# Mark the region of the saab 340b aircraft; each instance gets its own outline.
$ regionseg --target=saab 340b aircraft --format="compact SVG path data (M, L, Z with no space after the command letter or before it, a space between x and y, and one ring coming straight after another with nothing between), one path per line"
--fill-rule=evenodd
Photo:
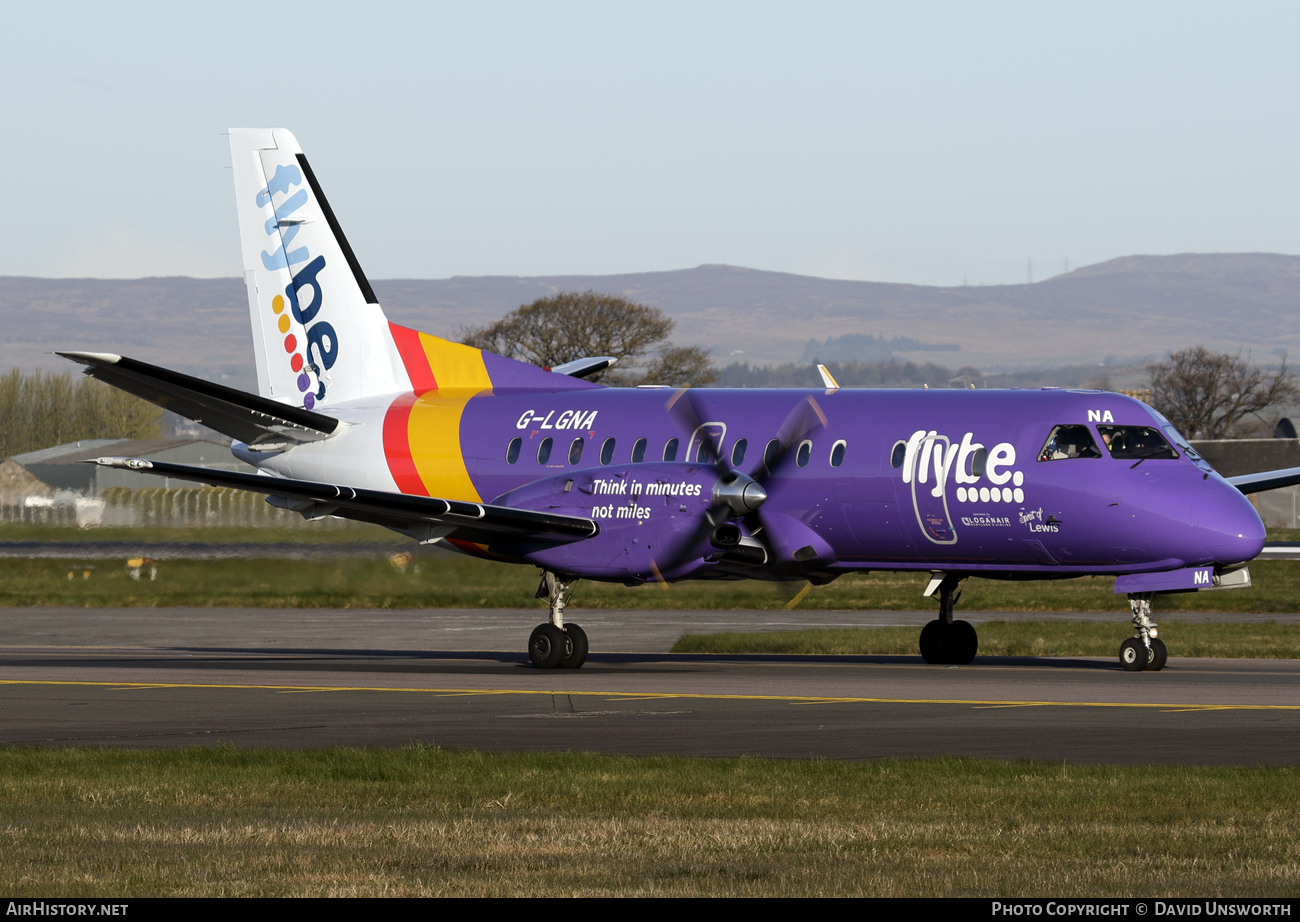
M967 576L1012 580L1110 576L1129 599L1136 635L1122 642L1119 659L1127 670L1162 669L1168 653L1149 614L1154 595L1250 585L1246 563L1262 549L1266 532L1244 493L1300 483L1300 468L1225 480L1156 411L1135 399L1098 390L840 390L829 377L818 391L609 388L583 380L612 361L598 356L557 368L539 368L388 322L295 137L285 129L233 129L230 138L259 393L250 394L113 354L59 353L86 366L85 373L228 435L234 455L259 469L255 475L128 458L101 458L97 463L267 494L267 501L311 518L333 515L387 526L418 541L543 570L538 595L550 600L550 619L533 630L527 649L537 668L581 667L589 651L585 632L563 616L570 587L578 578L633 584L694 579L831 580L847 572L927 571L940 612L920 633L920 653L928 663L967 664L977 653L976 631L953 615L959 585Z

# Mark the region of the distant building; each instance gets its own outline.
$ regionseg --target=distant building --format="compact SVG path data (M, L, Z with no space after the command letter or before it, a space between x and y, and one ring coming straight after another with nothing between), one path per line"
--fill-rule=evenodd
M1293 438L1197 440L1190 443L1222 476L1229 477L1272 470L1300 467L1300 440ZM1289 487L1249 495L1267 527L1292 528L1300 527L1300 487ZM1283 419L1275 427L1276 432L1283 422L1294 431L1289 419Z
M168 439L138 440L93 439L75 442L14 456L4 463L18 465L55 492L68 492L87 497L98 497L109 487L146 488L196 488L202 484L85 463L99 457L129 457L201 466L222 470L256 473L255 468L234 458L225 444L199 438L172 438Z
M54 496L54 489L33 475L26 469L11 458L0 462L0 507L9 506L26 506L29 500L48 501Z

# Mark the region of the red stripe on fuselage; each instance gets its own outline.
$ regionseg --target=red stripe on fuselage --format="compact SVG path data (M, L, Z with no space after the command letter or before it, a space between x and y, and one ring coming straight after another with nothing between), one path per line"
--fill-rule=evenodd
M390 322L390 330L411 382L412 388L416 396L437 388L437 382L431 368L418 331L403 327Z
M407 393L396 399L386 411L383 426L383 443L386 460L395 482L401 492L416 495L429 495L413 461L409 441L409 419L412 409L418 398L415 393Z
M419 396L437 387L437 382L417 331L389 322L390 330L412 385L412 392L397 398L386 412L383 427L383 442L386 459L391 473L400 491L407 494L429 495L413 461L409 440L409 420L412 409Z

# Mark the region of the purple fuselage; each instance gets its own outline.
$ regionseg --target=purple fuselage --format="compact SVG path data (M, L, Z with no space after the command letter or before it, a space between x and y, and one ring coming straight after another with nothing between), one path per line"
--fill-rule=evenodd
M593 518L601 527L601 537L555 549L505 542L491 552L590 578L637 582L658 569L671 579L731 575L777 578L870 569L930 569L1019 578L1132 573L1208 564L1232 565L1253 558L1264 545L1264 525L1246 497L1178 443L1182 439L1142 402L1109 392L1057 390L691 390L695 416L690 423L666 409L672 390L595 388L551 392L505 390L473 397L460 419L461 448L473 483L484 500ZM742 439L745 453L734 469L754 474L769 494L758 515L729 516L747 535L766 528L769 545L789 551L777 568L729 567L700 535L720 469L699 457L703 427L728 463ZM1131 426L1162 427L1178 457L1117 458L1102 437ZM765 448L811 396L826 421L799 431L797 442L770 472L760 469ZM1087 426L1100 456L1045 458L1045 445L1055 428ZM665 462L665 447L676 439L675 459ZM539 462L539 451L549 438L549 457Z

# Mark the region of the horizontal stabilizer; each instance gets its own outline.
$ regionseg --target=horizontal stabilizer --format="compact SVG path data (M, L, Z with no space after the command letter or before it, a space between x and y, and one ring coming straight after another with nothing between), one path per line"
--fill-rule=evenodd
M340 422L332 417L118 355L80 352L58 352L60 356L87 366L84 373L260 450L282 448L327 437L337 429Z
M504 535L535 538L562 544L595 536L600 528L590 519L477 503L350 487L131 458L97 458L93 463L212 485L266 494L273 505L297 511L309 519L330 515L377 524L406 533L423 541L446 537L484 544Z
M593 357L586 357L550 368L551 372L577 378L584 378L608 368L617 362L617 358L609 356L597 356Z
M1286 487L1300 484L1300 467L1237 476L1226 478L1228 482L1235 486L1244 494L1248 494Z

